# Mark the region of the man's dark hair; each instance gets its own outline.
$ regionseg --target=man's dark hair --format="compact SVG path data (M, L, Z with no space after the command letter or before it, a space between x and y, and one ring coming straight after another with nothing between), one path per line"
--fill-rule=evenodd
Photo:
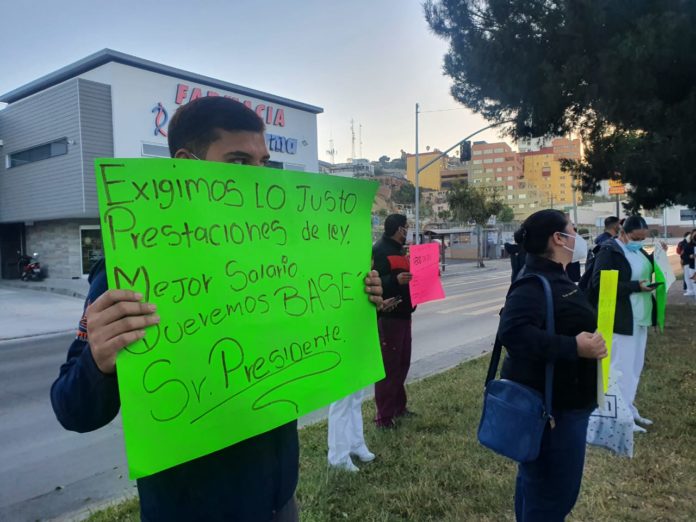
M536 212L528 217L514 235L515 240L526 252L537 255L542 255L546 253L548 248L548 239L556 232L565 232L568 222L566 215L560 211L552 209L544 209Z
M626 218L623 224L623 228L626 233L629 233L636 230L643 230L649 228L644 218L637 216L630 216Z
M391 214L385 219L384 224L384 232L385 236L390 237L394 235L400 227L407 227L407 219L405 215L399 214Z
M172 118L168 128L168 144L171 157L180 149L187 149L201 159L205 158L209 146L219 138L218 130L233 132L237 131L262 132L266 129L263 120L252 110L243 104L228 98L209 96L197 99L179 107Z
M604 222L605 229L607 229L619 224L620 221L618 217L614 216L610 216L605 219Z

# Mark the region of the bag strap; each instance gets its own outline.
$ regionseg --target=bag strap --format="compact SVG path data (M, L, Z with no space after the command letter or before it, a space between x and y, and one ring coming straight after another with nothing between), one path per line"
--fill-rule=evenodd
M550 285L548 279L540 274L531 273L525 275L513 283L508 291L508 296L512 289L526 279L530 279L534 278L540 281L544 290L546 305L546 331L551 335L555 335L555 327L553 305L553 299ZM554 366L553 362L547 362L545 368L545 405L546 415L550 417L553 428L554 422L551 413L552 394L553 384L553 372ZM485 383L486 386L490 381L494 379L497 372L502 351L502 343L497 333Z

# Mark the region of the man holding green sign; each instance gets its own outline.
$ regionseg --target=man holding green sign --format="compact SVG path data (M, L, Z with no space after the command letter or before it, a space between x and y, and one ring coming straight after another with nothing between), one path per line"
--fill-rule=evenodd
M105 160L98 163L98 185L107 263L99 263L91 275L86 309L77 335L50 393L56 417L67 430L89 432L110 423L121 408L130 472L138 481L142 520L298 520L294 496L298 473L297 417L382 378L375 314L361 296L363 283L371 301L380 307L382 288L376 273L359 272L343 263L370 262L369 218L374 187L363 182L329 180L313 174L231 168L223 163L262 167L270 160L261 119L242 104L220 97L206 97L179 108L169 127L169 146L172 158L208 160L184 163L167 160ZM328 268L327 261L346 251L351 253Z

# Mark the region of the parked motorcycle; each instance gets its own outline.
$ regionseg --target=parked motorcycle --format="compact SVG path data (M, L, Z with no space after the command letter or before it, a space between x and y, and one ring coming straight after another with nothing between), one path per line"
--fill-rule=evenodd
M19 258L18 263L18 267L20 275L20 279L24 281L30 281L28 280L38 281L42 279L44 275L39 262L37 253L33 253L33 255L29 256L18 251Z

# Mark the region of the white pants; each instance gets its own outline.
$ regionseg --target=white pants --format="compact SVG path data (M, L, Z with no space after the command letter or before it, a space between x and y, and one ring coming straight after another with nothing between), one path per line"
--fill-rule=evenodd
M362 412L361 408L364 390L360 390L330 405L328 420L328 458L329 464L335 466L350 460L350 453L363 449L367 450L364 438Z
M632 412L634 419L638 416L637 408L633 405L644 363L647 339L648 327L634 324L632 336L613 333L611 357L611 372L617 376L617 382L619 389L626 404Z
M696 270L692 269L687 265L684 266L684 278L686 283L687 291L693 294L696 294L696 284L693 280L692 277L696 271Z

